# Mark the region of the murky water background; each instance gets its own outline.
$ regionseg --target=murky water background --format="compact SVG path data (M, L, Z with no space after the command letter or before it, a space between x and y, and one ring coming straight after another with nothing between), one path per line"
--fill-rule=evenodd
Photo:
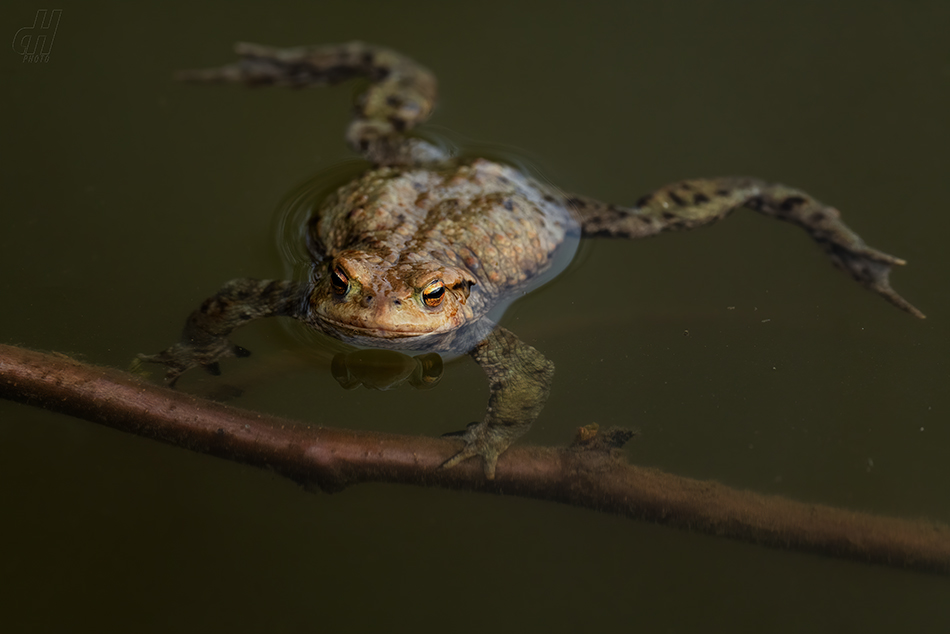
M588 243L580 264L510 309L504 323L558 364L555 391L526 442L564 444L580 424L637 425L644 432L629 449L630 460L672 472L800 499L891 515L950 521L950 324L947 185L950 139L950 6L943 2L731 3L347 3L326 1L142 5L100 2L62 3L63 14L48 63L26 64L9 48L0 58L4 74L4 209L0 218L0 339L123 368L137 352L158 350L174 340L187 313L229 278L283 276L273 213L282 199L313 174L352 157L342 139L355 86L300 92L175 85L172 70L227 62L236 39L284 45L365 39L397 48L434 69L442 98L432 128L519 149L561 187L625 204L667 182L696 175L749 174L793 184L836 206L869 243L911 262L894 276L895 287L930 316L924 323L902 314L832 269L803 233L748 211L707 230L644 241ZM275 476L30 408L0 401L0 629L7 631L428 631L544 630L940 632L950 626L950 579L766 549L535 501L367 484L334 496L310 494ZM343 391L318 361L263 383L237 405L326 424L434 435L482 417L488 389L477 365L466 360L451 365L435 390ZM297 343L279 324L262 322L235 337L256 356L225 366L226 378L267 369ZM10 40L44 6L15 1L0 8L0 32Z

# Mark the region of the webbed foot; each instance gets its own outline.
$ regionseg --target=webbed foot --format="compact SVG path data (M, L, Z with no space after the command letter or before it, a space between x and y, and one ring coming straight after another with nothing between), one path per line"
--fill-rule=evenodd
M507 426L491 425L484 421L470 423L465 430L443 434L442 437L457 438L465 442L465 446L457 453L440 465L439 469L449 469L472 457L480 456L483 461L484 472L487 479L494 479L498 458L515 440L523 434L530 425L518 426Z
M165 381L170 387L174 386L180 376L190 368L201 367L210 374L216 376L221 374L219 361L224 358L231 357L245 357L250 356L251 352L243 347L233 344L225 338L218 341L200 346L190 343L180 342L173 345L159 353L151 355L139 354L133 362L133 370L138 369L142 362L162 364L166 367Z
M889 276L893 266L901 266L907 264L904 260L879 251L862 244L856 248L832 243L825 246L829 256L837 267L848 273L859 283L866 288L880 295L892 304L916 317L923 319L925 315L895 291L890 284Z

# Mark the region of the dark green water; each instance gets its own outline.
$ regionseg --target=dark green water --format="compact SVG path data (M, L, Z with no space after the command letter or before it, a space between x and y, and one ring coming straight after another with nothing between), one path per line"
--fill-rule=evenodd
M711 229L634 243L588 244L582 263L510 309L505 324L558 364L552 399L525 442L565 444L580 423L636 425L644 432L628 450L631 461L732 486L889 515L950 521L950 324L947 175L950 170L950 5L944 2L728 3L395 3L291 2L140 5L86 1L58 4L64 11L48 63L26 64L9 48L0 57L4 75L0 341L72 354L94 363L125 367L136 352L158 350L174 340L187 313L229 278L282 276L273 216L281 199L313 174L352 157L342 141L354 87L300 92L178 86L169 79L174 69L225 63L236 39L284 45L365 39L398 48L436 71L442 98L431 127L519 149L561 187L624 204L673 179L747 173L797 186L836 206L869 243L911 262L892 281L930 317L922 323L902 314L832 269L802 232L748 212ZM950 579L771 550L545 503L393 486L361 486L334 496L312 494L269 474L22 406L0 401L0 631L573 631L944 632L950 627ZM479 368L468 360L451 364L435 391L343 392L322 365L280 376L239 399L240 406L327 424L435 435L481 417L488 391ZM261 368L296 341L277 323L259 323L237 334L256 356L224 368L230 375ZM0 9L0 32L10 40L43 6L15 1Z

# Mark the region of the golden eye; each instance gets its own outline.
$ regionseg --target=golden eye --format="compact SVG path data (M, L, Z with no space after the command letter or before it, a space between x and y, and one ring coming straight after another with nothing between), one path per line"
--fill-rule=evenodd
M345 272L340 267L336 267L331 271L330 278L330 284L334 293L343 296L349 290L349 280Z
M445 292L445 286L441 280L435 280L426 286L423 292L423 299L426 304L431 307L437 306L442 302Z

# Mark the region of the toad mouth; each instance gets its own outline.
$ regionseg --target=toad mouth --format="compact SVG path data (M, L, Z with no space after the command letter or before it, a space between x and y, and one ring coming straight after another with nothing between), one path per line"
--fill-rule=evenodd
M331 327L340 331L366 336L378 338L409 338L418 337L439 332L438 329L403 328L381 327L380 326L372 327L361 326L332 319L322 315L322 320Z

